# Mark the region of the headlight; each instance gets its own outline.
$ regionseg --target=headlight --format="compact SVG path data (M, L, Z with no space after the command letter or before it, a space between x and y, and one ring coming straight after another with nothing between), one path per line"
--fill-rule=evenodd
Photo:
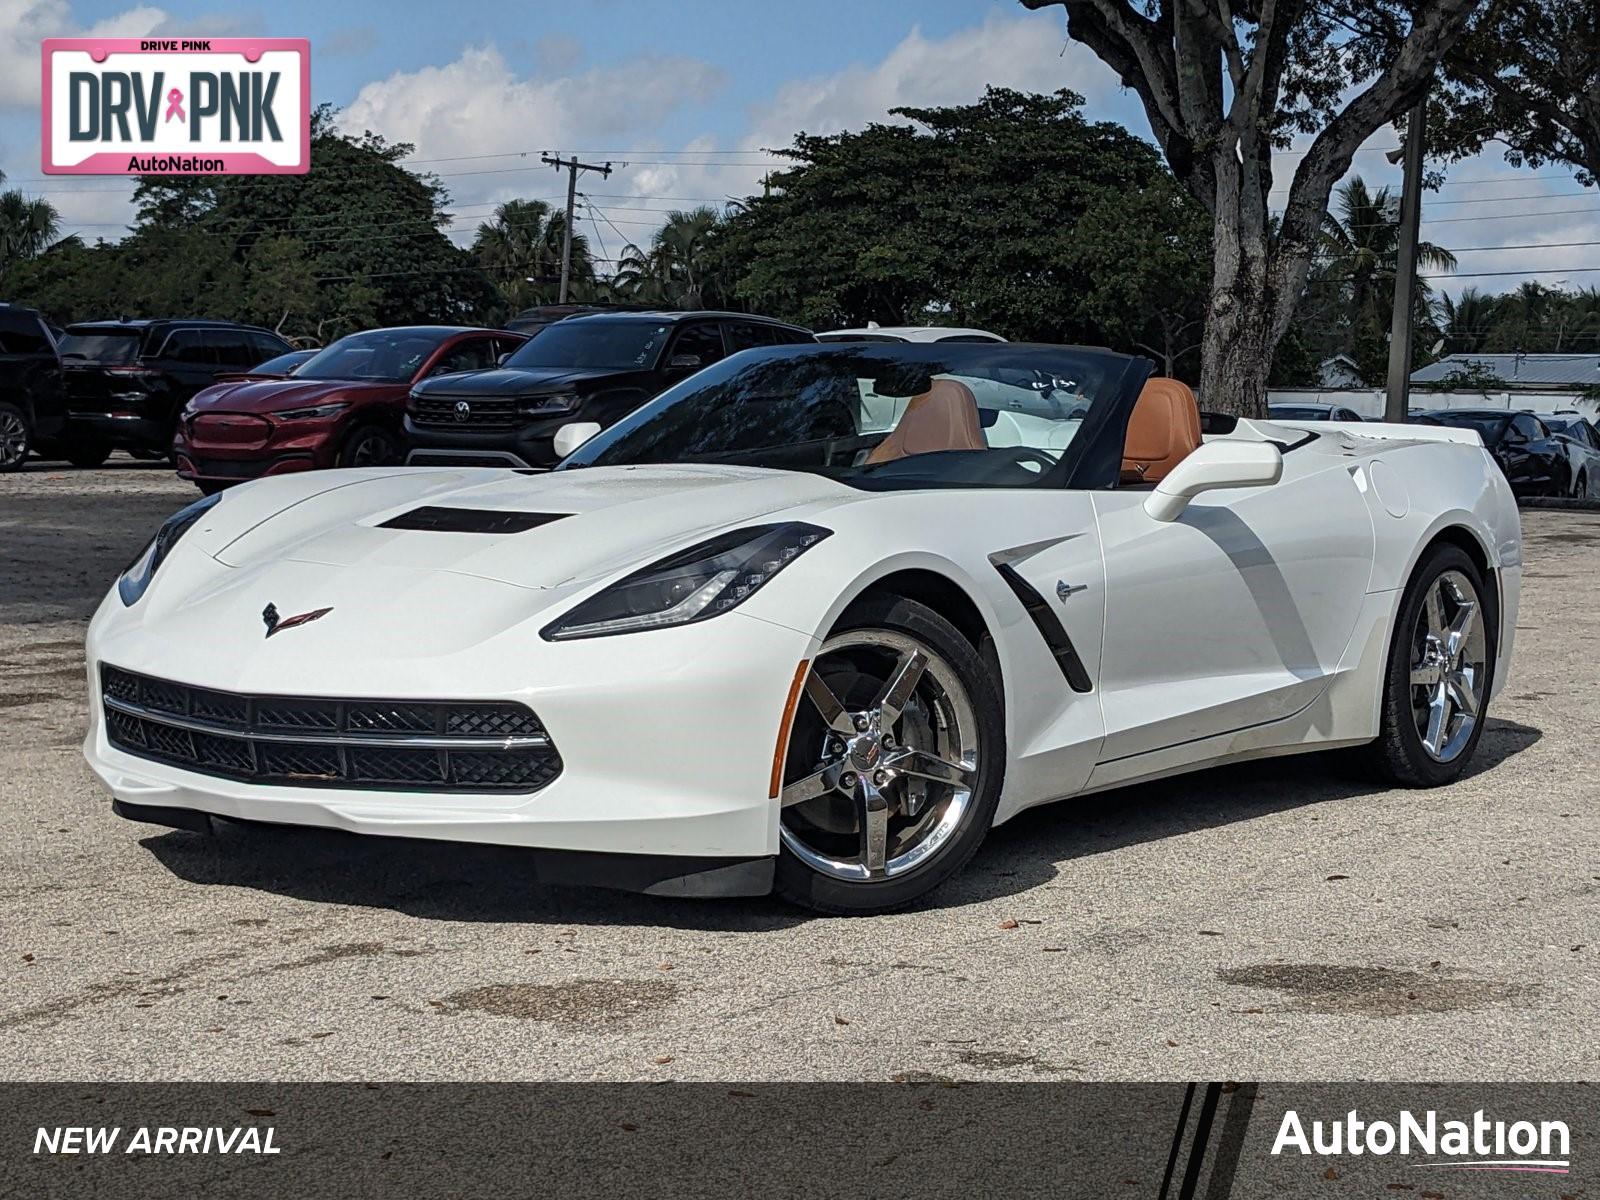
M579 406L579 397L573 393L556 393L525 398L518 403L519 411L528 414L552 414L576 411Z
M139 600L147 589L156 571L180 538L212 507L222 498L219 493L196 501L169 517L135 560L124 572L118 581L118 593L125 605L131 606Z
M317 406L277 411L267 415L279 420L317 419L331 417L351 406L348 402L337 402Z
M809 548L831 534L829 530L798 522L744 528L710 539L634 573L602 590L541 631L546 640L566 640L677 626L713 617L736 607Z

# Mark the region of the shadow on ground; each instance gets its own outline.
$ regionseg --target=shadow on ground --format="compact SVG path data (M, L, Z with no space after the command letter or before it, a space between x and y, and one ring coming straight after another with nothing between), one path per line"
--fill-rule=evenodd
M728 932L771 932L814 919L771 898L705 901L686 901L587 889L544 888L532 882L526 853L512 848L370 837L319 830L221 824L215 837L173 831L142 840L163 866L190 883L251 888L309 901L388 909L423 919L576 925L651 925ZM1225 767L1029 810L993 833L973 863L925 902L928 907L949 908L1015 895L1050 881L1072 859L1383 790L1356 775L1336 755L1313 755ZM1508 721L1489 721L1471 774L1487 771L1539 741L1540 730Z

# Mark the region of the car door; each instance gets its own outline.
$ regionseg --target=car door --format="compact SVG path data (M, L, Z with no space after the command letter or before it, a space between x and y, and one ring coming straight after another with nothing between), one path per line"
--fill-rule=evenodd
M1105 626L1100 685L1106 728L1101 762L1110 763L1291 716L1316 698L1328 684L1354 629L1372 569L1373 537L1365 500L1344 458L1289 451L1282 481L1269 487L1229 489L1203 493L1173 522L1154 521L1143 509L1149 489L1120 489L1094 495L1105 566Z

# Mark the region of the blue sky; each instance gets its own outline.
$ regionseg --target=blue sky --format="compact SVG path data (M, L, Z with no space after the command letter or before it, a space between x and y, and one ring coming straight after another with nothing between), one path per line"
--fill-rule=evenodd
M115 239L129 218L127 182L109 179L42 178L39 172L37 46L42 36L99 35L301 35L311 39L314 98L341 106L347 126L417 144L416 158L441 174L454 199L453 236L464 242L497 202L514 197L561 195L560 180L536 162L540 150L580 151L628 163L608 179L585 178L587 233L612 257L626 240L644 240L668 209L750 193L771 160L761 149L787 144L797 130L819 133L859 127L897 104L968 103L990 82L1039 92L1067 85L1086 95L1091 116L1119 120L1148 137L1140 105L1085 48L1066 42L1060 8L1030 14L1012 0L808 0L804 4L726 0L452 0L448 4L353 0L230 6L217 0L0 0L0 165L14 185L52 200L70 231ZM1600 252L1557 244L1600 238L1600 198L1557 169L1515 172L1493 153L1449 168L1449 183L1425 202L1426 237L1461 251L1461 271L1537 270L1543 280L1600 285ZM1355 164L1374 185L1396 181L1381 151L1396 140L1385 128ZM1484 276L1452 280L1502 291L1523 276Z

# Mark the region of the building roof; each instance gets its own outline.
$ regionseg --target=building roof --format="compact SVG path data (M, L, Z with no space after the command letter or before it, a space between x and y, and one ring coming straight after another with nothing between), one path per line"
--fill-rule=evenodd
M1600 385L1600 354L1544 354L1477 353L1473 354L1452 354L1411 374L1412 384L1438 383L1453 373L1476 366L1504 382L1508 389L1543 387L1587 387Z

